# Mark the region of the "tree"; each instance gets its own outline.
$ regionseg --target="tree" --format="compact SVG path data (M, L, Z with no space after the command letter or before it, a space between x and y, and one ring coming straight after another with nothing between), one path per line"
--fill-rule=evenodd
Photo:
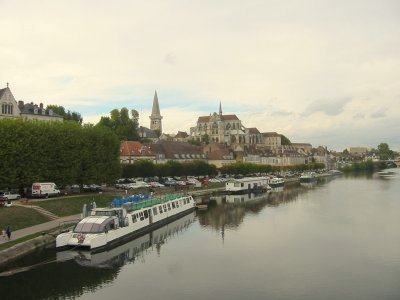
M201 140L206 144L209 144L210 140L210 138L208 134L205 134L203 135Z
M281 145L291 145L291 142L286 136L282 135L281 136Z
M61 116L62 116L65 121L72 121L77 122L81 124L83 120L80 113L76 112L71 112L69 109L67 112L63 106L53 105L48 105L46 108L46 112L48 113L50 109L55 113Z
M129 114L129 110L124 107L120 110L114 108L110 113L110 117L101 117L100 121L96 125L96 127L103 127L111 129L114 133L118 136L119 140L137 141L139 139L138 126L139 113L135 110L130 110L131 116L130 118Z
M380 159L383 160L393 159L394 157L394 152L391 150L390 149L388 144L386 143L380 143L377 148L379 153Z

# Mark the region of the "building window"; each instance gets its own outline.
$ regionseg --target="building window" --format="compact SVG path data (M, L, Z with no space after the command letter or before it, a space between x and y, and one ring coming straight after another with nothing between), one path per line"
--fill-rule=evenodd
M2 114L8 114L12 115L13 113L13 106L10 102L10 104L4 103L2 105Z

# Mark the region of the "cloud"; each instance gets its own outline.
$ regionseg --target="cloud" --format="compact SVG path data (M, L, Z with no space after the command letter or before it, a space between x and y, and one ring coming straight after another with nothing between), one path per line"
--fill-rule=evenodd
M169 53L165 56L164 61L165 62L168 64L175 65L177 64L177 60L176 56L171 53Z
M375 119L379 118L383 118L386 117L386 109L381 109L375 112L370 114L370 117Z
M302 116L308 116L313 114L317 112L322 112L329 116L334 116L338 115L343 112L346 105L351 101L351 97L343 97L345 98L329 99L322 99L316 100L309 104L305 110L302 114Z
M365 114L361 113L356 113L358 114L353 115L353 119L364 119L365 118Z

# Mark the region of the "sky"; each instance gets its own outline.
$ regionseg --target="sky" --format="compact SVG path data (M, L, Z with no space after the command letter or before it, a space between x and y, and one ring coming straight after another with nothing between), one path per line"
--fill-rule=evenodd
M375 146L384 141L393 149L400 151L400 1L302 0L288 1L278 0L161 1L45 0L41 1L0 0L0 89L8 82L15 99L60 105L82 114L84 122L97 123L101 116L107 116L112 109L126 107L140 112L140 125L148 127L154 93L157 89L164 133L189 132L196 123L198 117L218 111L220 100L224 114L236 114L246 127L256 127L262 132L278 132L285 135L293 142L309 142L314 146L323 145L332 150L341 150L350 146Z

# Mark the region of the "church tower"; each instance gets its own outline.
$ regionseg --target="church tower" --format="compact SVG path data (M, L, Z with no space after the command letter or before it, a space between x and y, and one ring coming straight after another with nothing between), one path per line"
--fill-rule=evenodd
M152 112L151 116L149 117L151 121L150 124L150 129L154 131L159 131L160 135L162 132L162 117L160 114L160 110L158 101L157 92L155 91L154 97L153 101Z

